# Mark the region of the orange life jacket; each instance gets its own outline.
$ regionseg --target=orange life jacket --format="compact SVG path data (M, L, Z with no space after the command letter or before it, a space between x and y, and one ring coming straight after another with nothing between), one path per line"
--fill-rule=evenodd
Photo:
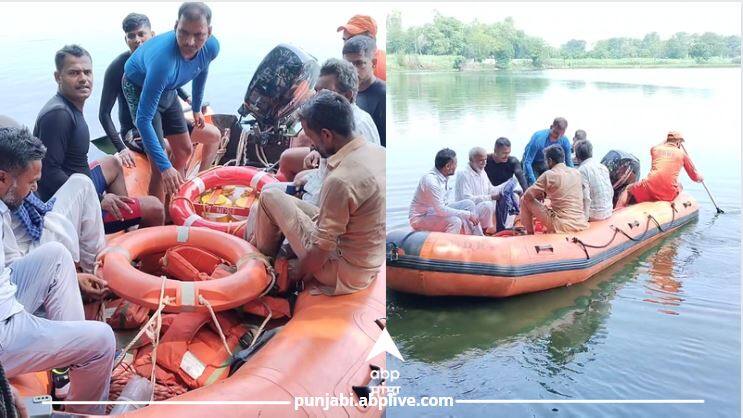
M189 245L180 245L168 249L160 261L163 271L170 277L183 281L202 281L225 276L230 274L228 263L211 252Z
M227 377L231 358L225 348L208 312L183 312L185 313L163 315L160 341L157 350L156 379L164 384L177 384L182 382L191 389L209 385ZM227 311L216 315L231 351L235 351L239 344L239 339L247 332L247 328L239 322L235 313ZM152 369L152 345L139 349L133 365L139 374L149 377Z
M84 305L85 318L89 320L99 320L107 323L114 329L126 330L127 329L136 329L142 326L149 318L149 310L144 307L117 297L116 299L106 300L102 302L99 301Z

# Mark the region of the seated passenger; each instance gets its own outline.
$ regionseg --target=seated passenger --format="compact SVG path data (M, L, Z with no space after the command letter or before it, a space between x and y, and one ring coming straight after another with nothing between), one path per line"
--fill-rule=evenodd
M444 148L437 153L435 159L435 167L421 178L414 195L409 212L409 220L411 227L415 230L444 232L456 234L470 234L483 235L482 230L480 226L475 204L472 200L466 199L449 204L450 189L448 183L448 178L456 172L457 163L456 154L452 149Z
M0 128L0 240L0 321L4 322L0 330L0 361L8 378L22 374L69 367L70 386L66 401L107 401L115 348L115 338L110 326L102 322L84 320L83 304L73 261L68 251L60 243L48 242L21 257L11 226L11 212L23 205L24 198L34 190L41 175L41 160L45 147L25 129ZM65 411L83 414L105 414L105 405L68 405ZM42 307L46 318L35 315Z
M484 169L491 183L495 186L503 185L505 191L512 190L512 193L504 193L505 199L499 199L496 204L496 230L500 231L511 227L513 219L510 215L518 214L519 210L519 198L528 187L521 163L516 157L510 155L511 151L511 142L506 137L501 137L496 140L494 147L494 152L488 157L486 165Z
M469 200L473 202L476 206L475 212L477 213L480 225L484 232L490 234L495 234L494 222L496 203L501 197L503 185L496 187L492 185L484 171L487 159L487 151L481 147L475 147L470 150L469 155L469 163L464 170L458 172L455 184L455 199L458 201Z
M62 186L55 200L44 203L33 193L28 194L21 205L12 212L12 228L18 248L22 255L47 242L58 242L66 247L82 271L86 273L93 273L96 257L105 245L103 220L100 215L101 209L93 183L89 178L81 174L73 174ZM18 130L17 137L20 141L39 141L12 119L0 115L0 128L13 128ZM39 162L43 157L45 152L38 156Z
M342 95L350 102L352 107L356 134L371 143L379 145L380 139L374 122L369 114L357 106L356 101L358 90L358 76L352 64L342 60L331 58L326 61L321 68L319 78L315 86L315 91L329 90ZM294 181L296 187L307 185L310 178L305 170L319 168L319 173L309 183L309 187L305 187L307 195L304 199L316 205L318 202L320 185L326 173L325 162L317 151L310 151L309 143L307 147L295 147L285 150L280 157L280 171L287 180ZM299 174L298 178L294 177Z
M589 221L598 221L606 219L612 215L613 209L613 189L608 168L592 157L592 144L586 140L579 140L574 145L576 161L579 165L578 170L583 177L585 184L589 191L590 201L590 207L588 215Z
M579 129L575 131L574 136L572 142L572 158L574 166L576 166L579 164L576 160L575 153L575 144L579 141L583 141L587 140L587 134L585 130Z
M329 294L352 293L368 287L377 276L385 260L385 149L355 135L352 105L342 95L328 91L320 91L301 108L299 115L304 132L308 135L322 157L327 159L327 173L320 193L319 208L287 194L279 188L265 188L260 195L257 214L252 228L246 228L249 240L264 254L271 257L276 255L285 236L293 252L299 257L299 276L294 278L306 279L315 278L322 286L321 290Z
M38 187L38 194L43 201L47 201L57 194L59 199L65 199L62 194L76 191L61 187L76 173L84 175L91 179L100 198L100 206L103 211L104 224L106 233L111 233L137 225L143 227L163 224L164 213L162 204L157 198L150 196L135 199L128 196L121 162L115 157L109 155L89 165L87 156L90 144L90 137L87 124L82 111L84 104L91 94L92 88L92 63L89 53L78 45L71 45L63 48L56 53L55 60L56 67L55 78L58 84L58 92L42 109L37 117L33 135L40 139L48 149L43 160L42 175Z
M583 185L582 175L576 169L565 166L565 152L559 144L547 147L544 151L544 158L549 169L542 174L533 185L526 190L521 202L521 221L528 235L534 233L534 219L538 220L546 229L547 233L565 233L582 231L588 228L587 216L589 200L588 191ZM550 200L549 207L544 204L545 198Z
M673 131L668 133L666 142L651 148L651 156L652 160L650 172L646 178L627 187L620 197L617 203L617 208L625 207L630 204L651 201L673 201L681 191L682 187L678 180L678 176L682 167L694 182L703 182L703 176L697 171L688 155L682 150L684 139L679 132Z

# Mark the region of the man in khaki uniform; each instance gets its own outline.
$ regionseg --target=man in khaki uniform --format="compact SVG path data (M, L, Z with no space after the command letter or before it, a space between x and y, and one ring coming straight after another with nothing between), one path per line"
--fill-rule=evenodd
M304 279L315 278L322 286L324 292L330 294L347 294L366 288L377 275L384 261L385 231L385 153L383 148L354 135L355 126L352 107L348 100L336 93L325 90L318 93L303 106L299 114L303 129L321 156L327 159L328 172L320 192L319 207L314 206L287 194L282 189L268 188L261 193L251 242L266 256L276 256L284 236L299 259L299 276Z
M534 233L533 219L537 219L544 225L549 233L565 233L582 231L588 228L588 224L586 214L590 205L590 197L587 189L583 184L583 178L579 171L565 165L565 153L559 144L547 147L544 151L545 159L549 168L525 192L521 202L521 221L529 235ZM544 204L545 197L551 202L549 207Z

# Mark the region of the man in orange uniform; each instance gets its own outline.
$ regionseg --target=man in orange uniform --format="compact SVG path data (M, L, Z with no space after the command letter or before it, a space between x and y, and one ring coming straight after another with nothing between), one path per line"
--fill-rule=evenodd
M650 172L646 178L627 187L617 202L617 208L621 208L630 204L651 201L673 201L683 188L678 181L678 176L682 166L693 181L702 183L703 177L697 171L685 150L681 149L684 139L679 132L672 131L668 133L666 142L651 148L652 163Z
M337 32L344 31L342 36L344 42L353 37L359 35L366 35L376 40L377 30L377 25L374 19L369 16L363 15L354 15L345 25L338 27ZM374 69L374 75L384 81L386 81L386 54L384 50L377 48L375 54L376 63Z

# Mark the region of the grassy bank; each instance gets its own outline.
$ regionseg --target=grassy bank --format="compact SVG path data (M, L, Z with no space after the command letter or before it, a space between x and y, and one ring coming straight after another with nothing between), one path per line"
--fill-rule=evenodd
M733 59L715 57L708 60L699 62L694 59L663 59L641 58L602 59L592 58L570 59L547 59L541 68L535 67L531 60L519 59L511 60L507 68L501 68L492 60L477 62L454 55L441 55L443 56L404 54L390 54L387 59L388 70L393 71L490 71L504 69L521 70L580 68L683 68L706 67L740 67L740 58Z

